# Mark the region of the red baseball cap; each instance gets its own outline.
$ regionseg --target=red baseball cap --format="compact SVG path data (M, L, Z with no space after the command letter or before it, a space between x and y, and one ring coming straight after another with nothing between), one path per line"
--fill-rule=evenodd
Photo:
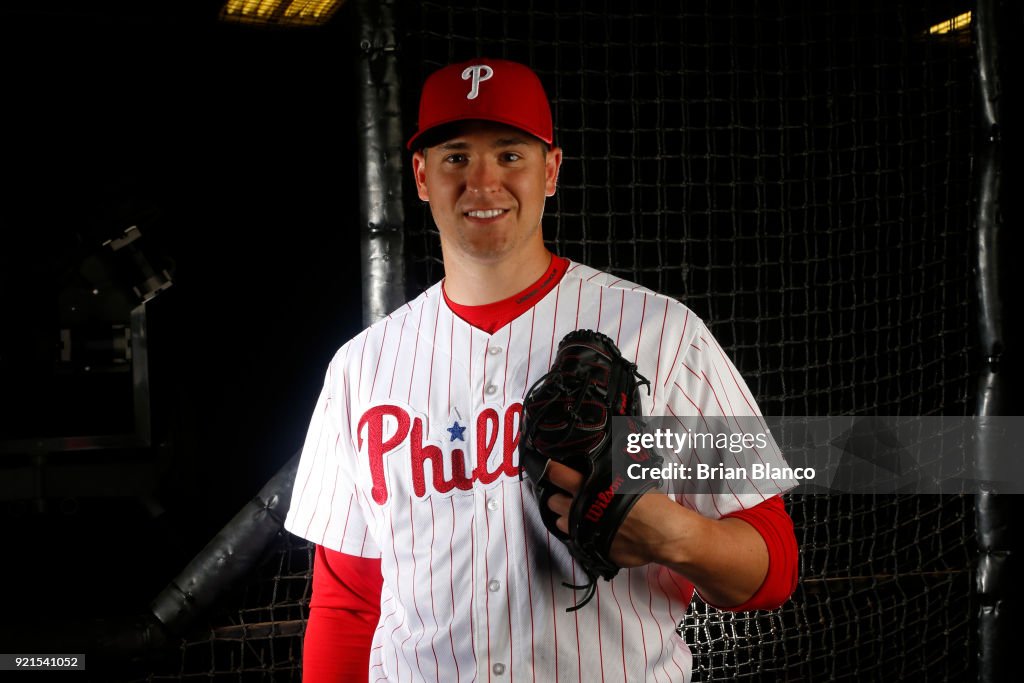
M420 100L417 132L408 140L407 148L412 150L417 141L427 132L439 126L463 120L481 120L501 123L520 129L551 145L553 141L552 117L548 99L540 79L529 67L519 63L505 60L481 58L444 67L430 75L424 84Z

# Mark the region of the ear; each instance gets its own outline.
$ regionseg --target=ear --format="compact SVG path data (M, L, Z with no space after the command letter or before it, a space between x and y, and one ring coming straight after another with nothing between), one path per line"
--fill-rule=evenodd
M425 201L429 201L429 195L426 180L426 165L425 156L421 150L417 150L413 155L412 159L413 165L413 173L419 199Z
M553 196L556 192L558 176L562 160L562 150L558 147L554 147L547 151L545 162L545 195L549 197Z

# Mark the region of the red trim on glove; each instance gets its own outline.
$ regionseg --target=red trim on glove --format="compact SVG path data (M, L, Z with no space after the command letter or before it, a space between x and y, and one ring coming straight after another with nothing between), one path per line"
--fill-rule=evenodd
M357 557L316 546L313 569L313 589L303 648L303 683L332 683L367 681L371 643L380 617L380 599L382 583L380 560Z
M719 609L736 612L763 609L775 609L785 603L795 590L798 579L798 549L792 520L786 511L783 501L779 496L774 496L751 508L727 514L724 518L738 518L753 526L763 538L768 549L769 565L766 576L760 588L743 604Z

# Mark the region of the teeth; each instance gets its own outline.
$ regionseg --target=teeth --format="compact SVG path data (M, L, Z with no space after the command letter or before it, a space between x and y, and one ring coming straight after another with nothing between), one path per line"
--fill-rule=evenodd
M484 210L470 211L466 214L471 217L482 218L492 218L501 215L505 211L502 209L494 209L490 210Z

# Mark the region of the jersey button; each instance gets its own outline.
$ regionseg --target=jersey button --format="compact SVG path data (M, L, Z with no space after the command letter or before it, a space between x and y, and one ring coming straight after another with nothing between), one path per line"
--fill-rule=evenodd
M496 580L492 580L488 582L487 588L491 592L497 592L500 587L500 582Z
M485 389L485 393L489 395L493 394L497 391L497 387L493 384L489 384Z
M497 355L501 353L502 353L503 349L500 347L493 346L489 348L489 353L492 355Z
M486 506L488 510L493 511L497 510L498 506L497 500L492 498L487 502Z
M505 670L504 664L500 663L496 663L492 666L492 670L495 675L502 675Z

